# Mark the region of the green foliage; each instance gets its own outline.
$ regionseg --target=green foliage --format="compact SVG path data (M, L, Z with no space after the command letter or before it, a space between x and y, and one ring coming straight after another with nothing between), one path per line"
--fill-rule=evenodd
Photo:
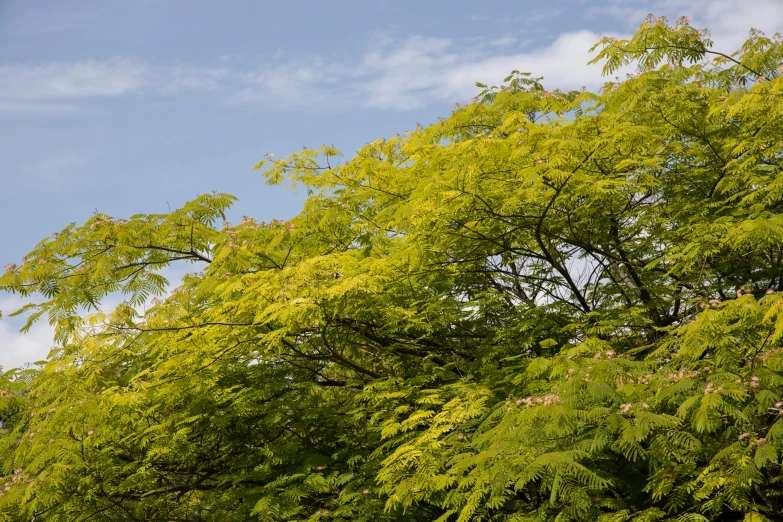
M221 194L204 195L171 213L118 220L102 214L47 238L0 278L0 288L35 300L17 313L55 325L57 343L44 365L0 375L0 521L238 520L435 521L629 521L783 520L783 133L783 44L756 31L733 56L712 52L707 33L650 17L628 41L602 40L595 48L607 74L636 62L640 72L595 93L547 91L539 79L515 70L502 88L484 86L475 101L427 128L367 144L349 162L337 163L338 151L328 146L258 163L269 183L289 182L309 191L304 211L292 221L220 223L234 198ZM160 269L176 262L197 263L201 271L188 274L169 296ZM106 297L125 296L122 304L106 311Z

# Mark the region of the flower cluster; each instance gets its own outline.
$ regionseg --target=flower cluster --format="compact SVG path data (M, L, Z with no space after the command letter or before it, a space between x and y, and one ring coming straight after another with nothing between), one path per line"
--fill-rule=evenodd
M771 414L781 416L783 416L783 401L776 401L773 406L774 407L769 408Z
M109 217L97 217L90 225L90 230L95 230L99 226L103 224L116 225L121 225L127 223L127 220L123 219L117 219Z
M745 439L749 439L749 443L751 446L754 445L759 445L765 442L765 438L751 438L750 439L751 435L749 432L744 432L738 436L738 440L741 441Z
M229 241L225 244L227 248L239 248L243 246L247 245L247 241L242 239L241 243L237 237L237 232L233 230L229 230L227 233L229 237Z
M646 19L647 23L661 23L666 24L668 21L667 17L664 16L654 17L650 14L649 14Z
M693 378L699 376L699 371L692 371L686 368L682 368L676 373L671 373L666 376L668 380L670 380L674 382L678 382L683 379L688 378Z
M514 402L518 405L525 404L529 407L540 405L547 406L554 404L559 404L561 401L559 396L554 394L548 394L541 397L535 397L529 396L523 399L518 399Z
M647 384L651 382L653 376L652 374L648 374L638 378L638 383L641 384Z
M704 395L712 394L710 393L716 394L720 393L723 389L721 386L715 387L714 383L710 382L708 382L706 386L704 391Z
M691 20L690 17L686 16L682 16L678 18L677 18L675 22L676 27L677 26L684 26L689 25Z
M620 413L623 414L628 414L630 411L633 405L632 403L624 403L626 404L621 404L620 409ZM643 402L640 404L642 408L647 409L649 408L649 405L645 402Z
M4 492L10 491L11 487L17 484L30 485L31 481L29 475L24 473L22 468L16 468L13 472L12 476L7 480L3 483L2 488ZM0 495L4 495L4 493L0 492Z

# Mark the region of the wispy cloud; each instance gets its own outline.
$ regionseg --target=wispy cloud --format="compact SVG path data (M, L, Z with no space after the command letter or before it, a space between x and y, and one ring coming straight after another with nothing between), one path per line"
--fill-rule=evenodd
M292 59L284 65L268 68L254 76L247 75L248 84L231 98L232 103L245 103L305 105L328 103L337 107L358 103L369 108L383 110L411 110L436 102L464 101L476 94L475 81L497 84L515 68L545 77L545 84L562 88L599 88L603 83L600 66L586 66L590 58L588 50L602 36L587 30L562 34L550 45L523 52L507 52L515 41L511 36L464 45L451 39L416 36L397 41L387 36L375 39L373 48L352 62L326 62L315 59L297 61Z
M588 8L587 13L588 17L608 16L620 22L630 29L634 28L650 13L660 16L666 16L673 20L680 16L690 16L692 20L691 24L696 27L707 27L713 36L716 49L732 52L738 48L741 43L747 39L749 28L763 29L769 33L783 30L783 2L778 0L613 0L605 5L594 5Z
M523 26L527 29L533 28L538 29L545 21L557 18L564 12L563 8L558 7L551 5L544 7L525 9L523 14L510 16L502 16L495 13L491 14L485 13L480 14L476 13L472 13L466 14L464 18L472 22L485 23L495 26Z
M0 66L0 112L51 114L65 114L77 111L88 99L113 98L131 95L176 95L186 91L217 91L216 98L233 105L256 104L277 107L329 106L336 107L359 104L368 108L384 110L406 110L418 108L432 102L465 100L476 93L475 81L498 82L514 68L545 75L549 84L561 87L594 87L600 84L599 68L585 68L588 48L600 35L584 31L564 34L548 46L524 52L508 52L521 47L513 35L463 42L417 35L399 41L389 34L375 34L366 53L341 60L327 60L317 56L302 57L274 54L255 68L239 57L220 57L212 67L183 64L153 64L142 60L119 57L102 61L62 62L32 65L20 64Z
M600 65L586 66L590 59L589 48L603 36L628 37L649 11L672 18L686 14L692 16L694 25L711 28L718 49L733 51L746 37L750 26L773 31L783 29L783 2L778 0L612 0L597 6L588 3L588 16L608 18L618 32L611 34L587 30L565 32L534 48L530 40L518 41L521 34L507 31L493 38L460 40L419 35L400 39L388 32L375 33L369 40L364 53L337 59L314 55L293 55L282 50L264 58L249 59L235 54L218 57L212 65L172 64L154 64L142 60L118 57L110 60L0 66L0 113L65 114L75 112L88 99L119 97L131 95L178 95L186 91L211 92L214 99L232 105L259 105L268 108L344 108L358 105L377 110L412 110L432 103L465 101L477 92L475 81L497 85L511 70L518 69L543 77L547 87L598 89L606 79L602 77ZM530 23L551 16L556 12L538 9L525 14L524 23ZM480 24L485 17L474 17Z
M149 66L142 62L119 58L106 61L89 61L70 63L52 63L41 65L8 65L0 66L0 98L10 99L35 100L117 96L144 88L149 70Z
M470 49L459 52L452 41L447 39L417 36L408 39L400 44L388 46L365 54L355 74L359 79L358 89L362 94L363 101L366 106L381 109L415 109L425 104L425 100L434 98L440 100L449 94L443 90L444 78L438 76L450 70L454 70L466 62L475 60L474 51ZM445 86L448 91L453 91L453 86Z
M518 42L517 38L513 36L507 35L508 36L501 37L493 40L489 42L490 45L495 46L506 46L511 45Z
M170 68L166 68L158 74L156 85L159 90L166 94L178 94L184 91L195 90L203 90L212 91L218 89L221 84L221 80L226 77L228 71L225 67L207 68L197 67L185 65L177 65Z
M365 102L370 107L390 109L404 109L420 107L433 100L453 102L470 98L477 92L475 81L497 84L514 69L530 72L537 76L544 76L546 86L564 88L598 88L603 82L600 67L586 65L590 58L588 50L601 36L589 31L580 31L561 35L550 45L525 52L490 54L473 49L458 50L449 42L441 41L436 44L420 39L410 39L399 48L383 53L376 53L365 57L365 68L376 73L361 86L367 96Z
M0 364L6 368L18 368L24 364L45 359L53 344L54 330L46 323L36 325L26 334L19 333L18 329L5 322L0 322Z
M66 114L78 111L85 100L100 98L115 98L131 94L156 93L167 95L177 94L191 90L213 90L218 88L220 81L226 74L226 69L221 67L198 67L180 64L164 65L154 64L138 59L117 57L107 60L94 60L74 62L55 62L43 64L8 64L0 66L0 112L43 114Z
M258 71L243 73L238 78L238 89L227 97L226 101L231 104L275 104L291 106L313 105L336 100L344 95L345 85L340 86L341 80L345 78L345 67L339 64L326 64L318 57L310 59L295 60L279 63L275 61L268 65L262 66Z
M629 37L650 11L673 19L682 15L692 16L694 26L710 28L716 48L732 52L746 39L749 28L754 27L772 32L783 30L783 2L778 0L624 0L613 0L602 5L587 7L589 16L609 18L617 29L616 33L581 30L562 33L545 45L532 48L517 42L515 35L509 33L500 38L468 42L420 35L397 41L388 33L376 34L367 53L344 62L289 58L284 65L266 68L231 98L233 103L254 103L272 105L330 105L338 107L359 103L366 107L383 110L407 110L419 108L433 102L463 101L476 94L475 81L497 85L514 68L544 77L544 85L550 88L572 89L584 86L591 90L599 89L608 78L602 77L600 64L586 66L592 55L588 51L602 36ZM551 15L545 9L525 14L525 22L539 21ZM492 16L468 15L477 22L491 21ZM628 67L617 74L621 76L633 69Z
M18 318L6 317L7 313L14 311L23 305L25 301L16 296L6 295L0 297L0 308L3 312L4 317L0 321L0 364L6 368L20 367L25 363L41 360L45 358L53 345L54 330L44 320L33 326L29 332L25 334L20 333L19 329L24 322Z
M18 309L31 300L21 298L17 295L0 294L0 311L4 312L0 323L0 365L7 369L20 367L26 363L31 363L45 359L54 344L54 328L43 318L33 325L26 334L19 331L24 322L24 317L9 317L8 314ZM180 285L183 277L187 272L193 270L193 265L179 265L164 268L158 272L169 281L166 293ZM109 312L115 309L124 300L120 294L111 294L103 299L101 306L102 311ZM143 315L153 304L152 296L146 303L134 307L139 314Z
M72 114L79 110L78 106L73 105L46 103L34 103L23 101L17 101L0 100L0 113L36 114L43 115Z

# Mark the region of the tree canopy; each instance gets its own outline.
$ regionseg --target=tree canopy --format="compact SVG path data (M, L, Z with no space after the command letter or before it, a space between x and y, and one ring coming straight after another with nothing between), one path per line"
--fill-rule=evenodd
M783 71L783 43L756 30L734 55L712 51L709 35L680 20L648 18L630 40L603 39L593 48L607 75L636 64L639 73L604 85L600 92L547 90L540 79L518 71L436 123L393 138L371 141L345 163L333 147L299 151L280 160L268 155L257 167L270 183L290 183L308 191L304 210L290 221L226 223L233 196L217 193L203 195L172 212L116 219L102 213L42 240L19 265L7 265L0 287L32 300L19 313L54 325L57 345L43 364L0 374L0 521L509 521L783 521ZM171 292L160 270L175 263L196 264Z

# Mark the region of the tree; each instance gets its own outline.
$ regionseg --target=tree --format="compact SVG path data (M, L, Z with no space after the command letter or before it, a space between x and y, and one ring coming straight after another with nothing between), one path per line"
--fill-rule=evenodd
M270 183L292 182L310 193L302 213L290 221L221 223L233 197L207 193L172 213L117 219L101 214L41 241L19 266L8 266L0 288L39 300L21 310L32 321L47 317L59 343L42 367L5 372L0 395L4 416L0 520L75 521L164 520L460 520L524 521L783 520L780 453L783 449L783 94L783 44L757 31L731 56L712 51L708 34L679 21L648 18L630 40L604 39L594 47L607 75L636 62L639 74L605 85L600 93L549 91L528 74L515 71L501 88L485 87L475 101L425 129L367 144L348 163L336 164L337 151L328 146L258 163ZM159 270L175 262L198 263L169 296ZM100 311L106 296L126 296L114 310Z

